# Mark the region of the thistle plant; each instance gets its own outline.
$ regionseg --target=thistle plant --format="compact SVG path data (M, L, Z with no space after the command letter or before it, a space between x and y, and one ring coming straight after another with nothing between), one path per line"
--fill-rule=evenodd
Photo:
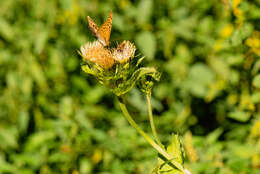
M110 36L112 25L112 11L105 23L99 29L90 17L88 17L89 25L91 32L97 37L96 41L87 43L81 47L79 53L82 57L82 62L81 67L84 72L93 76L97 79L97 81L111 90L118 98L119 104L123 114L132 127L136 129L140 135L144 137L147 142L159 153L158 166L153 171L153 173L158 174L164 173L171 174L189 174L190 172L186 169L184 169L183 162L183 151L181 147L181 144L177 135L173 135L171 145L166 148L164 146L161 142L157 134L154 123L151 104L151 98L152 88L155 82L158 82L161 74L153 67L145 67L141 64L144 58L145 57L135 56L136 49L135 44L125 40L116 46L118 47L113 48L109 46ZM133 119L127 109L125 102L125 94L129 92L135 86L141 90L146 95L149 117L150 124L155 141L143 131Z

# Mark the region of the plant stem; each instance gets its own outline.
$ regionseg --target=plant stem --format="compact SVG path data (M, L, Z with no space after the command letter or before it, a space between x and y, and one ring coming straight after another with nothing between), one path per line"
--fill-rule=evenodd
M163 149L150 138L136 123L132 118L127 109L124 103L123 104L123 99L122 97L118 97L121 110L122 110L123 114L132 127L136 129L138 133L142 135L149 144L155 149L164 157L169 161L177 168L183 172L184 172L184 170L182 166L178 162L174 161L170 155Z
M150 124L152 130L153 136L154 136L157 143L163 148L164 148L164 147L161 142L158 136L154 123L153 115L152 111L151 100L151 92L149 92L146 94L148 109Z

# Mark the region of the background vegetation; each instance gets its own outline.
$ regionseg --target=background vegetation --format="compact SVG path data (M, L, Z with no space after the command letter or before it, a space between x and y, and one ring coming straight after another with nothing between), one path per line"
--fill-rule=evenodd
M143 0L139 1L121 0L98 1L97 0L3 0L0 3L0 173L25 174L58 174L62 173L85 174L91 173L106 174L126 174L130 173L141 174L150 173L156 164L156 152L129 125L122 115L115 96L107 89L98 84L95 79L84 75L80 68L80 57L77 52L81 45L94 38L88 29L86 16L90 16L99 24L103 23L110 10L113 9L113 30L111 38L114 44L123 40L131 40L136 44L142 54L146 56L146 64L157 67L162 73L161 82L154 87L152 100L155 116L155 121L160 137L165 144L169 143L172 132L180 133L186 153L186 166L195 174L203 173L208 174L218 173L223 174L260 174L260 116L259 112L260 90L260 1L240 0ZM150 132L144 95L134 88L128 95L128 107L138 123L146 130Z

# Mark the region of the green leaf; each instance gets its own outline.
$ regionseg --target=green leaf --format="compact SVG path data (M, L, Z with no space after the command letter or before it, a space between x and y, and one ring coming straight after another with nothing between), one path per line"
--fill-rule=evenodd
M6 19L5 21L5 18L0 17L0 36L6 39L6 40L10 40L14 39L15 33L15 31L11 24L10 25Z
M256 104L260 102L260 92L256 92L251 95L251 99L254 104Z
M253 80L253 85L258 88L260 88L260 74L259 74L255 76Z
M219 137L223 132L224 131L220 128L219 128L215 130L209 134L206 138L206 140L208 144L212 144L216 142Z
M181 164L183 164L183 150L182 150L180 141L178 135L173 134L172 136L172 140L170 145L167 147L167 151L174 159L176 161Z
M152 14L153 6L153 1L151 0L143 0L139 2L138 7L137 18L137 22L140 24L144 24L148 22L149 22L149 20Z
M90 162L91 161L85 158L82 158L80 161L80 173L84 174L91 173L92 167L92 163Z
M180 164L181 165L183 165L183 152L180 141L178 135L174 135L173 133L171 144L167 147L167 151L170 156L172 157L172 161L174 161ZM158 159L159 161L158 168L156 169L158 174L183 174L185 173L177 169L168 162L170 161L165 161L160 158Z
M38 32L36 36L35 37L35 42L34 40L35 44L35 52L38 54L40 54L43 50L47 41L48 37L48 31L44 30L44 31L39 31ZM40 30L40 27L42 28L41 24L38 28L39 28L39 30Z
M152 58L153 60L156 50L156 39L153 33L152 33L148 31L144 32L142 32L138 34L136 38L136 42L138 46L138 47L144 55L145 56L151 60Z
M29 116L28 112L22 111L21 111L19 115L18 121L18 125L19 129L22 134L26 133L27 127L28 129L29 120Z
M196 63L198 64L193 65L190 70L188 79L186 83L186 86L190 92L194 95L198 97L205 97L205 96L207 93L209 84L211 84L214 80L214 75L211 69L210 69L205 65L200 63Z
M17 167L9 163L8 163L0 158L0 167L1 165L0 169L0 173L18 173L18 171Z
M17 148L18 146L17 137L18 139L17 133L18 133L17 129L13 126L9 126L11 127L3 128L5 127L0 128L0 147L4 149L9 148Z
M241 122L244 122L248 121L251 115L249 112L239 111L235 111L230 113L229 112L228 117Z
M59 106L59 113L62 119L63 118L64 118L71 115L73 111L72 108L73 110L73 101L71 97L69 96L65 96L62 98L61 99Z
M48 131L44 131L35 133L31 135L26 143L25 150L28 151L33 151L38 149L36 148L38 148L45 145L45 143L47 143L49 141L54 139L56 135L54 134L56 133L50 130Z

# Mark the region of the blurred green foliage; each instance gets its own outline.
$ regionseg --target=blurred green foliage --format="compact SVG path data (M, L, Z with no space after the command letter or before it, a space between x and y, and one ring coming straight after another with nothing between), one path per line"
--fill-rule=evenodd
M146 64L157 67L162 73L161 82L154 87L152 102L156 116L155 121L160 136L165 144L171 142L171 132L177 132L182 136L187 159L186 166L195 174L203 173L208 174L218 173L223 174L260 174L260 116L259 112L260 90L260 0L217 0L213 1L201 0L143 0L139 1L121 0L98 1L92 0L1 0L0 6L0 173L27 174L39 173L44 174L66 173L81 174L95 173L104 174L126 174L131 173L140 174L151 173L156 163L156 152L128 124L121 114L117 101L111 92L97 83L93 78L84 76L80 68L80 57L77 52L81 45L94 38L88 29L86 16L91 16L99 24L103 23L109 11L113 10L113 30L111 40L115 43L124 40L131 40L136 43L140 53L146 55ZM144 129L150 132L144 97L138 90L134 89L128 95L129 109Z

